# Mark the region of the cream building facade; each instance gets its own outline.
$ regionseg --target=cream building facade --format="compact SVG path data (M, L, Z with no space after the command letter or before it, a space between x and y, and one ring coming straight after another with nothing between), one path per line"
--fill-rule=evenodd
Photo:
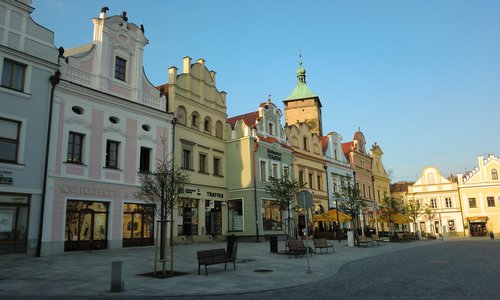
M434 216L426 216L422 213L417 220L417 226L419 231L431 236L442 235L444 231L450 235L455 235L459 236L463 235L464 229L461 207L461 203L458 191L458 185L454 180L444 177L438 169L432 165L423 169L419 178L414 184L408 186L407 199L415 199L419 201L423 211L426 206L434 212Z
M473 170L465 174L458 174L458 188L460 197L462 201L463 218L466 228L465 232L467 236L484 236L492 232L498 236L500 233L500 182L499 178L500 166L500 159L494 155L490 155L486 157L482 156L477 157L478 166Z
M217 89L216 84L216 72L208 69L204 60L200 59L193 63L191 57L184 57L182 73L178 74L176 66L169 68L169 77L168 84L159 87L168 97L168 111L173 112L176 118L173 156L175 165L186 171L190 178L191 182L185 189L185 193L174 217L174 241L180 243L206 241L223 237L227 232L227 208L225 204L227 199L226 142L229 132L225 127L227 118L226 109L226 93Z

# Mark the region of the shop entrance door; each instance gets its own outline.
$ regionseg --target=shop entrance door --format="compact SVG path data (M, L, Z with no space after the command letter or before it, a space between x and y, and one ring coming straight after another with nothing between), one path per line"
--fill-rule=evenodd
M486 236L486 223L470 223L470 232L471 236L476 237L482 236Z
M106 249L107 247L107 226L108 204L103 202L78 201L70 200L69 199L67 208L66 223L65 246L65 251L91 250Z
M190 235L192 234L191 229L192 216L192 212L191 207L184 207L183 210L183 235Z
M150 205L135 204L131 203L124 204L123 227L123 247L138 246L148 246L154 244L153 232L154 226L153 219L154 221L154 206Z

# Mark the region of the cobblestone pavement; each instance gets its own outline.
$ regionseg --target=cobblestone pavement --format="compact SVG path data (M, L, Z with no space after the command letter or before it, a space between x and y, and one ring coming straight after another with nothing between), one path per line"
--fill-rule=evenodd
M163 280L136 276L138 272L150 271L151 264L147 257L151 254L151 249L106 250L89 253L70 253L53 257L25 259L7 262L0 260L0 298L64 299L72 298L87 299L234 299L236 295L238 299L351 299L355 298L372 299L500 299L500 290L495 285L500 269L500 241L481 239L463 239L447 241L421 241L401 244L395 243L367 249L346 247L345 243L335 245L336 254L313 255L310 259L312 274L305 273L305 258L289 258L285 255L269 254L269 244L239 243L237 271L216 266L209 268L209 276L197 275L196 250L215 248L223 244L206 244L181 246L177 247L176 261L180 271L186 271L191 274ZM110 261L118 259L124 262L125 292L117 294L109 292ZM266 268L270 273L254 272Z

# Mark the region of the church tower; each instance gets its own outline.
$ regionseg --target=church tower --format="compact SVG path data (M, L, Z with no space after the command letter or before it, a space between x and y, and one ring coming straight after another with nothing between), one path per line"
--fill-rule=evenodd
M291 125L300 122L304 122L308 123L312 130L312 132L322 135L322 117L321 108L322 106L319 97L312 92L306 85L306 71L302 66L302 58L300 54L299 59L299 67L297 70L297 82L296 86L289 97L284 100L284 111L286 124Z

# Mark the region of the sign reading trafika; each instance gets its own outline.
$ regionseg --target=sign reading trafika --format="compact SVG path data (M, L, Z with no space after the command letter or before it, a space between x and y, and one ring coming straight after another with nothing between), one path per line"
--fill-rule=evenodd
M306 245L307 265L307 269L306 273L312 273L311 268L310 270L309 253L309 234L308 230L309 224L308 217L308 213L307 209L311 208L313 204L313 196L311 192L307 190L301 190L297 195L298 206L304 209L305 219L305 227Z

